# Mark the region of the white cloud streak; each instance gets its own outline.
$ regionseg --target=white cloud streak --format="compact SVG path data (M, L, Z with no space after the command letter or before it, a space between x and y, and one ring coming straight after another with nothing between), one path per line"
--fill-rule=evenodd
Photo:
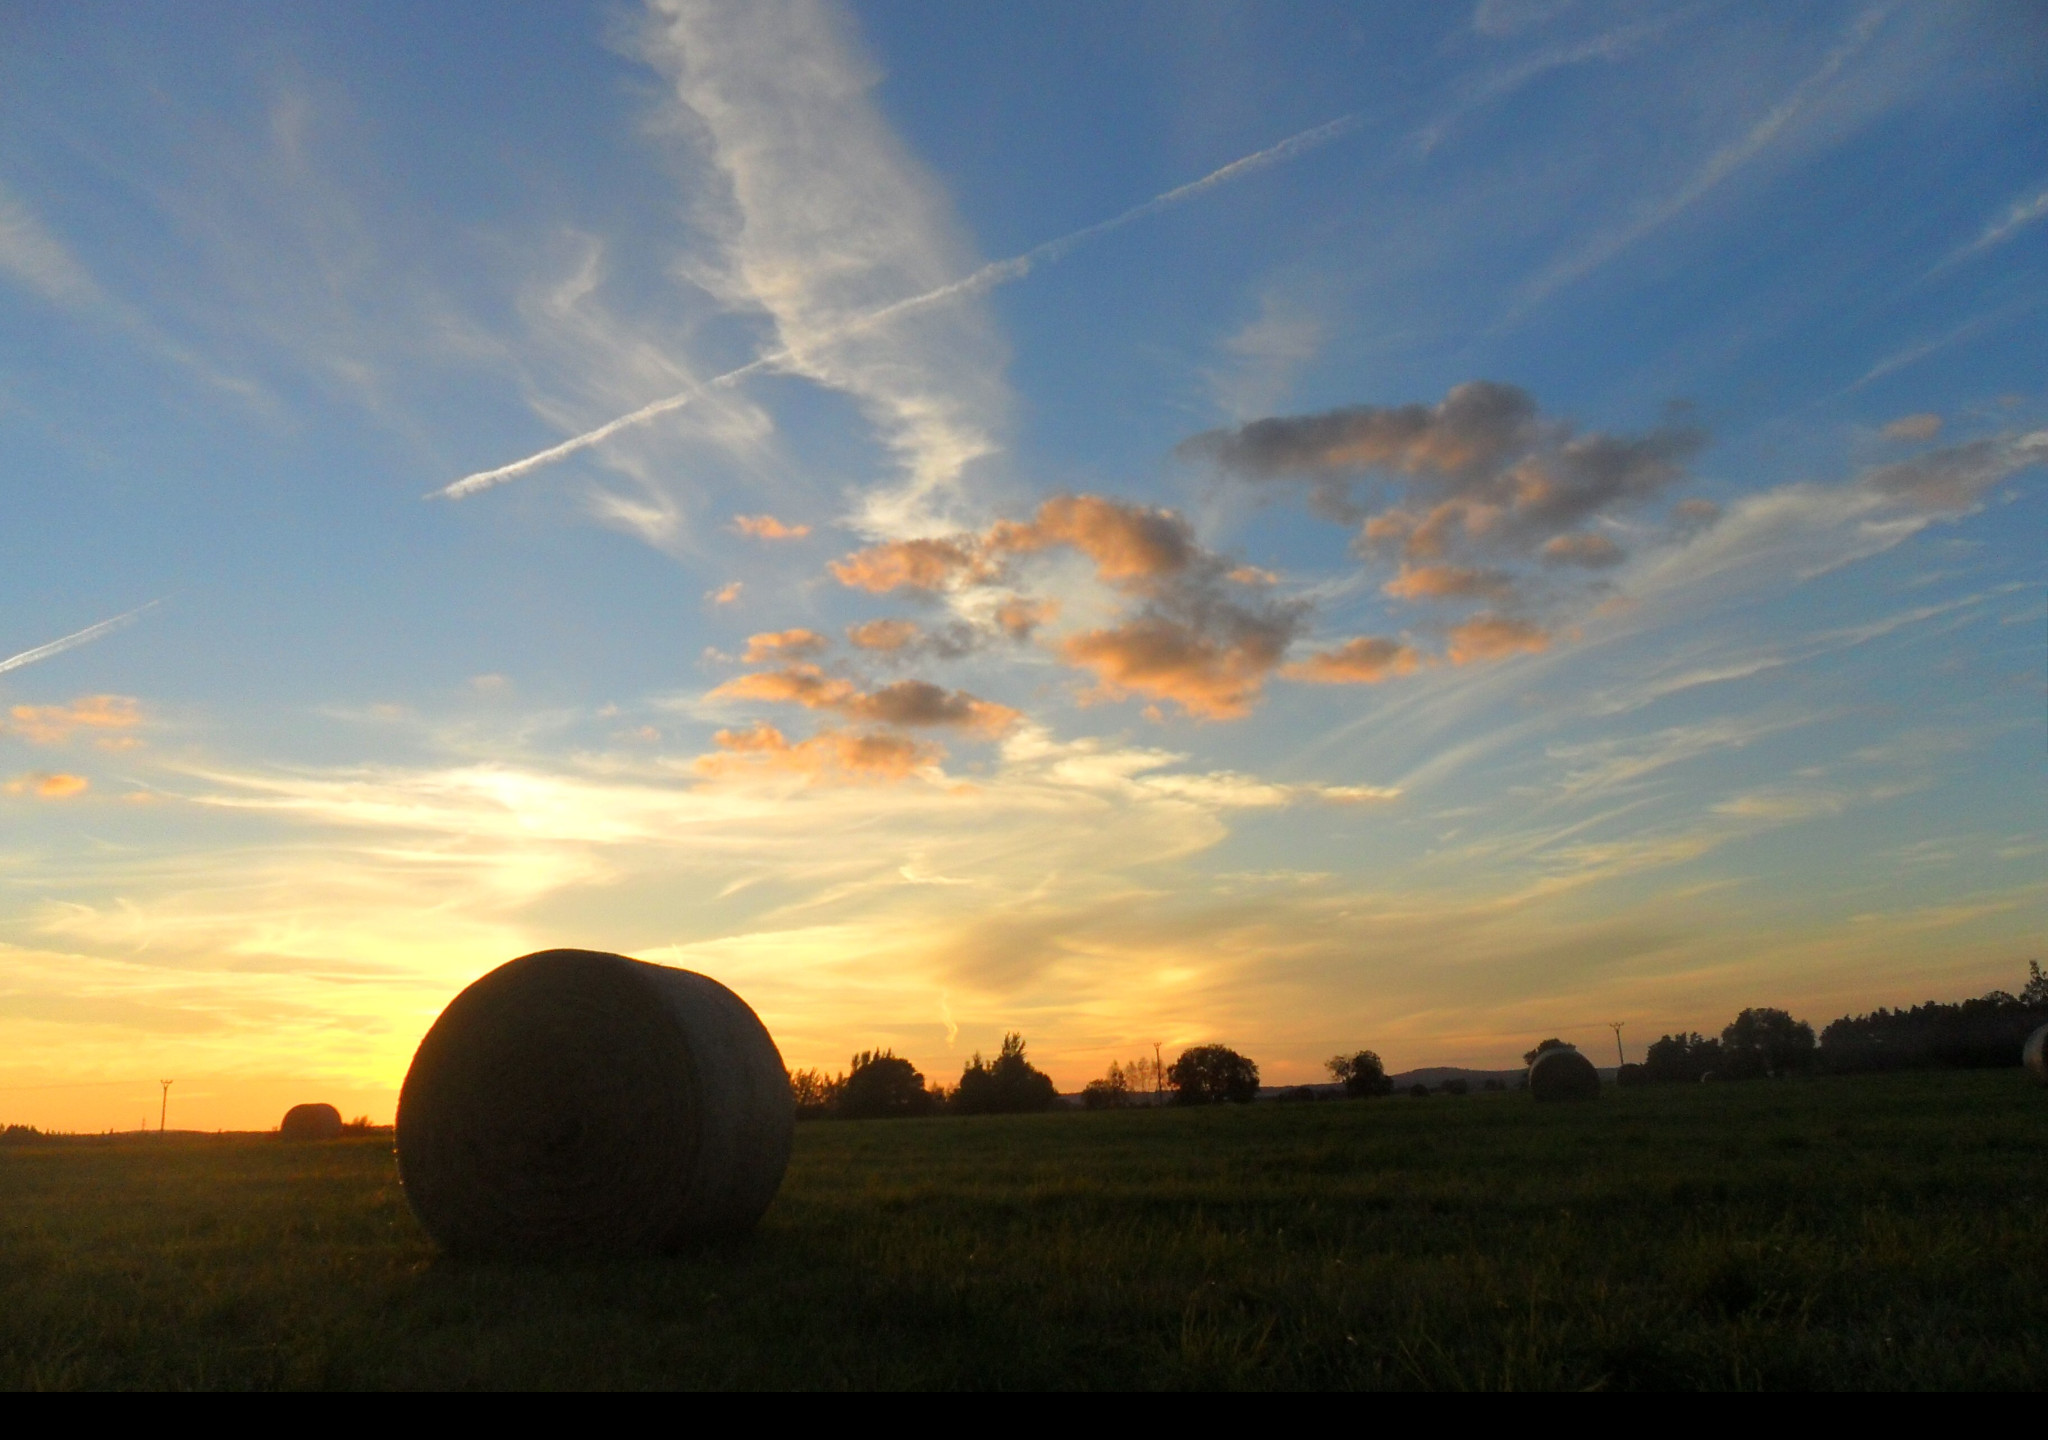
M986 264L965 277L874 309L807 339L806 352L863 335L895 321L954 300L975 296L1029 275L1035 267L1061 260L1081 245L1164 210L1183 204L1223 185L1293 159L1354 130L1360 122L1357 116L1345 116L1295 135L1155 197L1106 220L1043 243L1018 255ZM466 476L430 494L424 498L460 499L521 476L603 442L619 432L685 407L699 394L685 391L656 401L598 427L516 461ZM706 382L706 387L727 388L752 375L777 370L801 370L804 361L797 348L786 345Z
M154 600L140 607L38 647L17 654L0 661L0 674L19 669L89 643L128 625L161 602Z
M1736 140L1716 151L1686 184L1625 229L1602 238L1576 256L1543 275L1527 292L1511 319L1602 264L1686 211L1771 146L1835 79L1846 64L1865 47L1896 5L1890 2L1871 7L1858 16L1843 39L1760 120Z
M1930 271L1930 277L2005 243L2022 229L2048 216L2048 187L2029 197L2014 201L2005 215L1987 225L1977 239L1953 253Z

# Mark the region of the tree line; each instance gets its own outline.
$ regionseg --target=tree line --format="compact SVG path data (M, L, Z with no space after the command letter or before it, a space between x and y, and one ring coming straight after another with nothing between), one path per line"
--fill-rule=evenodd
M1841 1017L1819 1032L1779 1007L1747 1007L1714 1038L1691 1032L1664 1035L1650 1045L1642 1063L1621 1065L1616 1080L1623 1085L1747 1079L1819 1072L1837 1074L1904 1069L2017 1066L2028 1034L2048 1021L2048 979L2037 961L2029 961L2029 978L2017 996L1997 989L1980 998ZM1024 1037L1012 1031L991 1060L975 1052L953 1087L928 1082L910 1061L886 1049L859 1052L840 1075L809 1068L790 1075L799 1119L908 1117L946 1113L970 1115L1044 1111L1061 1103L1054 1081L1028 1061ZM1090 1110L1158 1104L1250 1103L1260 1091L1258 1063L1225 1045L1211 1044L1186 1049L1169 1065L1156 1056L1113 1064L1081 1091L1081 1104ZM1326 1061L1326 1069L1349 1098L1385 1096L1395 1088L1378 1053L1364 1048ZM1545 1039L1522 1057L1526 1064L1565 1041ZM1455 1076L1438 1087L1445 1094L1467 1094L1469 1083ZM1300 1085L1281 1098L1314 1099L1313 1088ZM1481 1088L1503 1089L1499 1079L1487 1079ZM1428 1086L1412 1085L1409 1094L1428 1095Z
M846 1071L833 1076L815 1068L793 1072L790 1081L799 1119L903 1118L944 1113L967 1115L1025 1113L1047 1110L1061 1103L1053 1080L1027 1060L1025 1038L1013 1032L1005 1035L998 1054L988 1061L977 1051L964 1067L959 1082L951 1088L929 1083L910 1061L885 1048L854 1054ZM1165 1102L1181 1104L1246 1103L1257 1097L1259 1069L1254 1061L1220 1044L1191 1047L1169 1065L1154 1059L1112 1064L1107 1074L1084 1088L1081 1101L1087 1109L1104 1109Z
M2037 960L2028 962L2029 978L2018 995L1996 989L1981 997L1950 1003L1930 1001L1907 1009L1880 1008L1863 1015L1840 1017L1816 1035L1811 1025L1777 1008L1744 1009L1716 1038L1692 1032L1665 1035L1650 1045L1641 1065L1624 1065L1617 1078L1622 1084L1692 1082L1708 1079L1743 1079L1808 1073L1847 1074L1924 1068L1994 1068L2020 1065L2022 1048L2033 1030L2048 1022L2048 979Z

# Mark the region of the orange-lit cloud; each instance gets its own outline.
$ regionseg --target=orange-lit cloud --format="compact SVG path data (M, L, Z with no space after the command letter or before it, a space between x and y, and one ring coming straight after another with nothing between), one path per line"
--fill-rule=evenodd
M846 631L849 642L860 649L884 653L894 653L914 644L921 634L920 627L914 622L901 619L885 618L849 626Z
M1014 709L920 680L899 681L872 692L863 692L850 680L826 675L815 664L791 663L779 669L739 676L712 691L713 698L755 699L835 712L853 719L894 726L956 728L983 736L998 736L1010 730L1020 717Z
M1626 557L1619 545L1606 536L1588 532L1579 532L1554 537L1543 545L1541 553L1545 563L1574 565L1590 569L1608 568L1620 564Z
M32 743L45 744L62 743L79 729L103 732L129 730L141 724L139 703L132 697L103 694L80 697L67 705L40 706L20 705L12 707L7 729Z
M935 538L887 542L855 553L830 563L831 572L846 586L880 594L899 588L938 590L972 569L975 558L959 543Z
M733 581L718 589L706 592L705 598L713 605L724 606L735 603L739 598L743 590L743 582Z
M90 783L85 777L61 772L33 772L12 779L2 787L8 795L32 795L38 798L57 800L70 798L85 793Z
M782 773L829 780L876 781L902 780L937 763L945 754L941 747L893 733L865 734L829 730L794 744L773 726L758 723L744 730L720 730L713 737L720 750L697 758L693 765L698 774L714 779Z
M1057 601L1037 600L1019 596L1003 602L998 608L995 616L998 627L1011 639L1021 641L1029 638L1035 630L1055 619L1061 610Z
M1457 598L1482 598L1501 599L1512 595L1514 587L1511 578L1499 571L1447 565L1404 566L1396 576L1382 586L1382 591L1391 597L1414 600Z
M1191 714L1208 720L1243 717L1262 692L1265 679L1278 664L1292 633L1274 626L1236 626L1236 633L1215 633L1160 615L1145 615L1124 624L1074 635L1062 642L1061 655L1070 663L1089 670L1098 678L1100 696L1113 699L1131 693L1175 703Z
M1901 417L1884 426L1881 432L1885 438L1897 441L1921 441L1933 438L1943 427L1942 417L1933 413L1917 413Z
M732 528L738 533L753 538L771 541L802 539L811 533L811 527L804 524L787 524L772 515L735 515Z
M1073 546L1094 561L1099 578L1112 585L1154 580L1183 571L1201 552L1186 521L1172 511L1123 503L1089 495L1059 495L1045 501L1032 522L1002 522L991 529L984 544L993 552L1027 553L1059 545Z
M803 627L788 630L756 634L748 638L743 658L745 663L755 664L792 659L805 659L823 652L830 643L824 636Z
M1357 637L1330 650L1314 653L1301 661L1288 665L1282 672L1287 678L1318 684L1370 684L1413 672L1423 662L1420 653L1411 646L1387 637Z
M1522 652L1536 652L1546 649L1551 638L1548 633L1532 622L1493 614L1483 614L1452 627L1449 632L1448 656L1455 665L1504 658Z
M1259 586L1270 586L1278 583L1279 577L1275 572L1256 566L1247 564L1234 568L1227 573L1225 578L1234 583Z

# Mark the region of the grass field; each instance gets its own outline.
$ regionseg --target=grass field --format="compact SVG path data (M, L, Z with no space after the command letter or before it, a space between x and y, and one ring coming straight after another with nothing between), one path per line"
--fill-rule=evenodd
M0 1383L10 1387L1284 1387L1521 1388L2042 1387L2048 1367L2048 1097L2015 1070L1615 1091L1589 1107L1541 1107L1516 1094L1171 1111L804 1125L785 1188L755 1237L670 1259L564 1267L459 1266L438 1260L404 1205L387 1139L295 1147L251 1136L55 1142L0 1150Z

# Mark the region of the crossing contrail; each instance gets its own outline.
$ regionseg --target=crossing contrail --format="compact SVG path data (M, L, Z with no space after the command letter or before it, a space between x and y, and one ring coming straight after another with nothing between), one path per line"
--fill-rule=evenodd
M154 600L136 609L43 645L17 654L0 661L0 674L29 665L92 641L125 626L161 602Z
M982 293L1028 275L1037 265L1057 261L1085 242L1194 198L1218 186L1290 159L1352 131L1361 123L1357 115L1348 115L1299 133L1100 222L1039 245L1014 257L988 263L961 279L869 312L824 335L818 343L830 343L961 296ZM600 426L506 465L468 475L423 497L459 499L523 475L602 442L614 434L682 408L705 389L729 387L754 374L776 368L797 357L784 347L715 377L696 388L660 399Z

